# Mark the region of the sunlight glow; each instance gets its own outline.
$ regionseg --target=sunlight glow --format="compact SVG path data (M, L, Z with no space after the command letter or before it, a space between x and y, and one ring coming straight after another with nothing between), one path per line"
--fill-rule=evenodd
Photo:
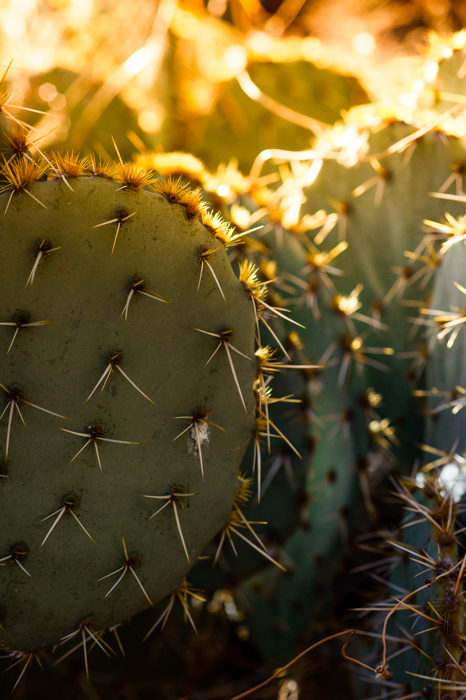
M466 493L466 471L460 467L457 463L452 462L445 465L440 472L439 481L444 494L451 493L454 502L457 503L461 500ZM415 476L416 485L422 489L426 483L426 477L421 471ZM455 455L455 458L460 458L460 455Z
M374 37L370 33L362 31L364 32L358 32L352 39L352 45L355 51L359 54L365 56L369 56L374 52L376 47L376 43Z

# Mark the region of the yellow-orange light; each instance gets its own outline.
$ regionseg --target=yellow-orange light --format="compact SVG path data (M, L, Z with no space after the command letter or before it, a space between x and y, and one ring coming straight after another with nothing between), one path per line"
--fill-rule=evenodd
M42 100L47 102L51 101L55 99L58 93L55 85L51 83L43 83L39 88L38 93L39 91L39 96Z
M365 56L371 55L375 51L376 45L375 39L370 33L362 31L355 34L352 40L352 45L354 50L359 54Z
M163 112L161 109L157 111L153 109L143 110L138 119L138 123L141 128L145 131L149 133L154 133L158 131L162 125L164 117Z

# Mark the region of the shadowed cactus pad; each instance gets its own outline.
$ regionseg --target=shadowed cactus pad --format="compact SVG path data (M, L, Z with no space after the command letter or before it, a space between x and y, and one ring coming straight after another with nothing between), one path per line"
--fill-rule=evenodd
M187 193L174 202L162 195L102 177L72 179L72 191L62 179L41 182L0 195L0 212L8 209L1 221L0 386L0 449L2 464L0 491L2 519L0 542L0 645L11 650L32 649L68 638L80 642L87 629L103 629L131 616L174 591L205 546L228 519L238 487L237 472L253 427L254 315L249 299L212 234L183 206ZM199 251L205 247L216 248L202 272Z

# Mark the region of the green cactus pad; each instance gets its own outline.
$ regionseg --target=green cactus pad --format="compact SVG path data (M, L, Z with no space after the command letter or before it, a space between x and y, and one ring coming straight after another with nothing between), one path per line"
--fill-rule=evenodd
M218 243L183 203L143 189L133 190L126 183L98 177L71 180L72 190L60 179L1 194L0 211L8 209L0 228L2 295L0 309L0 409L3 413L0 432L3 472L0 480L2 520L0 543L0 573L1 645L11 650L29 649L59 642L90 619L103 629L135 614L173 591L214 534L226 523L236 494L238 468L252 432L255 364L233 350L254 359L254 319L250 301L230 266L224 250L218 250L209 259L227 303L206 265L198 291L201 264L199 253L203 247L218 248ZM204 479L197 445L202 449ZM105 597L122 574L122 581Z
M389 371L382 372L368 365L365 370L366 386L373 386L384 398L384 413L396 430L404 450L397 455L407 470L416 453L413 447L413 439L421 440L422 422L411 392L416 379L415 361L423 362L426 347L421 334L413 335L413 322L429 291L430 287L422 273L435 273L435 259L430 266L425 261L406 258L405 251L425 251L420 246L428 228L424 221L442 222L446 211L457 217L464 209L459 202L442 200L431 195L440 191L450 176L452 164L465 158L464 141L446 137L441 131L433 131L414 142L411 152L394 153L379 159L378 171L369 162L370 156L356 167L347 168L334 161L325 161L315 183L305 190L307 200L303 208L305 212L313 214L320 209L335 213L340 220L320 248L327 251L337 244L338 227L348 242L348 250L337 261L345 274L335 282L341 294L350 294L359 283L363 285L359 298L362 303L361 313L378 316L387 329L372 331L367 345L392 347L393 355L372 357L377 361L381 360ZM386 153L395 144L414 132L413 126L394 122L369 137L369 153L375 155ZM407 361L402 353L411 353L411 361ZM361 192L366 183L372 184L367 191Z
M199 128L182 147L201 157L208 167L216 168L219 163L228 161L234 153L241 170L246 173L251 166L254 158L261 150L275 147L296 149L307 148L312 135L305 127L290 123L246 95L235 80L222 84L215 108L210 115L204 129ZM342 110L366 101L367 97L357 79L319 68L307 61L296 61L288 63L263 62L251 63L249 69L252 80L267 96L279 101L287 108L306 114L315 119L332 124L338 119Z
M444 316L448 321L448 314L452 314L451 319L453 321L456 309L460 324L451 327L451 331L442 340L435 343L428 374L428 388L434 390L428 400L429 414L426 442L441 450L450 451L457 440L456 453L463 453L465 449L464 431L466 414L461 402L463 395L459 387L466 389L466 367L464 361L466 342L465 330L461 321L461 314L466 306L466 295L454 284L456 283L464 289L466 282L466 251L462 242L452 246L446 255L436 279L431 308L443 313L429 317L434 318ZM451 347L448 346L452 331L460 329ZM442 332L441 324L435 324L431 331L435 335ZM451 402L458 400L457 406Z

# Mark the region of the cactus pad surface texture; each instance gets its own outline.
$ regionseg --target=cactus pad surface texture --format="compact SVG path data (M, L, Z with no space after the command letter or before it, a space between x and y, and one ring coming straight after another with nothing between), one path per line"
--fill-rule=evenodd
M228 519L238 488L238 469L253 427L254 321L250 300L233 272L221 243L198 221L201 205L198 194L179 189L170 181L162 194L149 190L128 167L98 176L82 169L78 179L56 165L49 179L23 176L28 166L38 175L41 168L25 160L6 167L7 184L0 198L1 219L0 386L1 518L0 551L1 601L0 646L7 650L29 650L71 639L76 644L139 612L174 591L205 546ZM211 270L201 264L200 249L219 249L209 258Z

